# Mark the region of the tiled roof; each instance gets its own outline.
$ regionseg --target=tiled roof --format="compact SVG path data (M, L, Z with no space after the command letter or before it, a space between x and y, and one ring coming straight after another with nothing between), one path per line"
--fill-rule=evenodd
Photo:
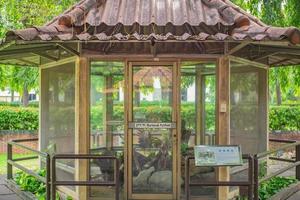
M286 40L293 44L300 44L300 30L292 27L288 28L281 28L271 27L266 25L254 17L248 14L233 4L228 0L82 0L76 5L44 26L12 31L7 34L7 40L40 40L44 41L57 40L97 40L101 41L116 40L136 40L140 41L151 40L196 40L200 41L209 40L253 40L257 41L268 40L275 40L273 41Z

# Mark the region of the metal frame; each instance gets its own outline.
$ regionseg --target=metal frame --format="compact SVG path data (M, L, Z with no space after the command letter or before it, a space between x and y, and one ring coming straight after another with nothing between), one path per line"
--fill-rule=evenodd
M39 139L35 138L33 139L28 139L14 140L10 142L8 142L7 149L7 179L9 180L13 179L13 167L15 167L24 172L32 176L33 176L46 185L46 200L50 200L50 155L47 153L36 150L19 143L28 142L35 142ZM46 177L41 176L37 173L17 163L19 161L30 160L37 159L41 157L45 159L46 169ZM24 158L13 159L13 147L17 147L23 149L36 153L39 156L22 157Z
M125 162L126 164L126 177L128 177L126 181L128 196L129 199L176 199L177 195L178 195L177 188L178 185L177 180L181 180L176 176L179 175L177 172L178 165L177 167L178 141L177 128L172 129L173 144L172 149L172 161L173 165L172 169L173 181L173 190L172 194L133 194L132 177L132 166L133 154L132 149L133 141L133 130L129 128L129 122L132 122L133 116L132 91L133 93L133 68L139 65L152 67L159 66L167 66L172 67L172 76L173 84L172 82L173 99L173 103L172 122L178 124L177 118L178 112L178 106L177 97L179 90L177 84L179 80L178 79L177 71L178 65L176 61L166 61L152 62L138 61L134 62L131 61L126 63L126 73L125 80L127 80L126 87L127 87L126 92L127 92L126 101L127 108L126 113L127 113L126 122L126 141L127 158Z
M115 186L115 200L119 200L120 191L119 174L119 163L118 159L114 156L106 156L87 154L57 154L52 157L51 162L51 196L52 200L56 199L56 187L59 186ZM56 161L63 159L77 159L81 160L83 159L88 160L92 159L107 160L113 160L114 162L114 182L104 182L84 181L57 181L56 178Z

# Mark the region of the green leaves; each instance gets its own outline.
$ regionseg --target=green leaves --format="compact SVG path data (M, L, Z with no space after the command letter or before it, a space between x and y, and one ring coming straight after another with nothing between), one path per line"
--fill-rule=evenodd
M269 124L270 130L278 130L291 131L295 131L300 130L300 107L298 106L273 106L270 108L269 115L269 119L270 117Z
M30 108L14 107L0 106L0 130L37 130L38 128L38 109L36 108Z
M293 178L285 177L275 177L267 181L261 183L259 189L259 199L262 200L267 200L269 199L275 194L284 188L285 188L292 184L297 182L297 179Z
M45 184L41 182L34 177L25 173L26 172L17 172L15 178L16 183L19 185L22 190L30 192L36 195L38 199L45 199L46 188ZM40 175L44 177L45 175L45 170L41 170L37 173Z
M34 177L30 175L29 175L22 171L18 172L17 172L15 177L14 180L16 181L17 185L19 185L22 190L29 192L35 195L38 200L46 200L46 185ZM38 175L45 177L46 175L46 170L44 169L38 171ZM56 200L60 200L61 199L58 193L56 193ZM68 200L72 200L72 197L68 196L67 199Z

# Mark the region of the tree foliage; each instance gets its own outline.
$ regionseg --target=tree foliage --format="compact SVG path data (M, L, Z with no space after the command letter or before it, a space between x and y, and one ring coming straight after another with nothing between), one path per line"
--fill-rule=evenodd
M0 38L3 38L8 30L27 28L35 26L40 26L46 23L52 19L52 18L61 13L73 4L77 2L77 0L10 0L0 0ZM27 93L32 89L36 89L38 85L38 68L25 68L10 66L0 66L0 83L1 89L8 87L12 90L20 93L23 97L23 102L26 106L28 102Z
M269 25L276 26L294 26L300 28L300 4L299 0L231 0L235 3L244 9L260 19L265 23ZM276 101L279 106L282 102L282 100L287 101L292 101L299 100L300 94L300 69L299 65L294 67L276 68L270 70L269 76L270 78L270 82L269 86L270 92L270 97L271 103L275 103Z

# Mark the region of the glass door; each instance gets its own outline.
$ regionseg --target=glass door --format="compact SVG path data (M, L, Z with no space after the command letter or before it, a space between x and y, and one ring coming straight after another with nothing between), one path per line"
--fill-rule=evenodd
M176 145L177 141L176 130L176 106L178 102L176 100L177 91L176 82L176 65L173 63L129 63L128 73L129 75L129 82L128 87L129 91L128 100L129 105L128 114L128 193L129 199L175 199L177 182L176 173Z

